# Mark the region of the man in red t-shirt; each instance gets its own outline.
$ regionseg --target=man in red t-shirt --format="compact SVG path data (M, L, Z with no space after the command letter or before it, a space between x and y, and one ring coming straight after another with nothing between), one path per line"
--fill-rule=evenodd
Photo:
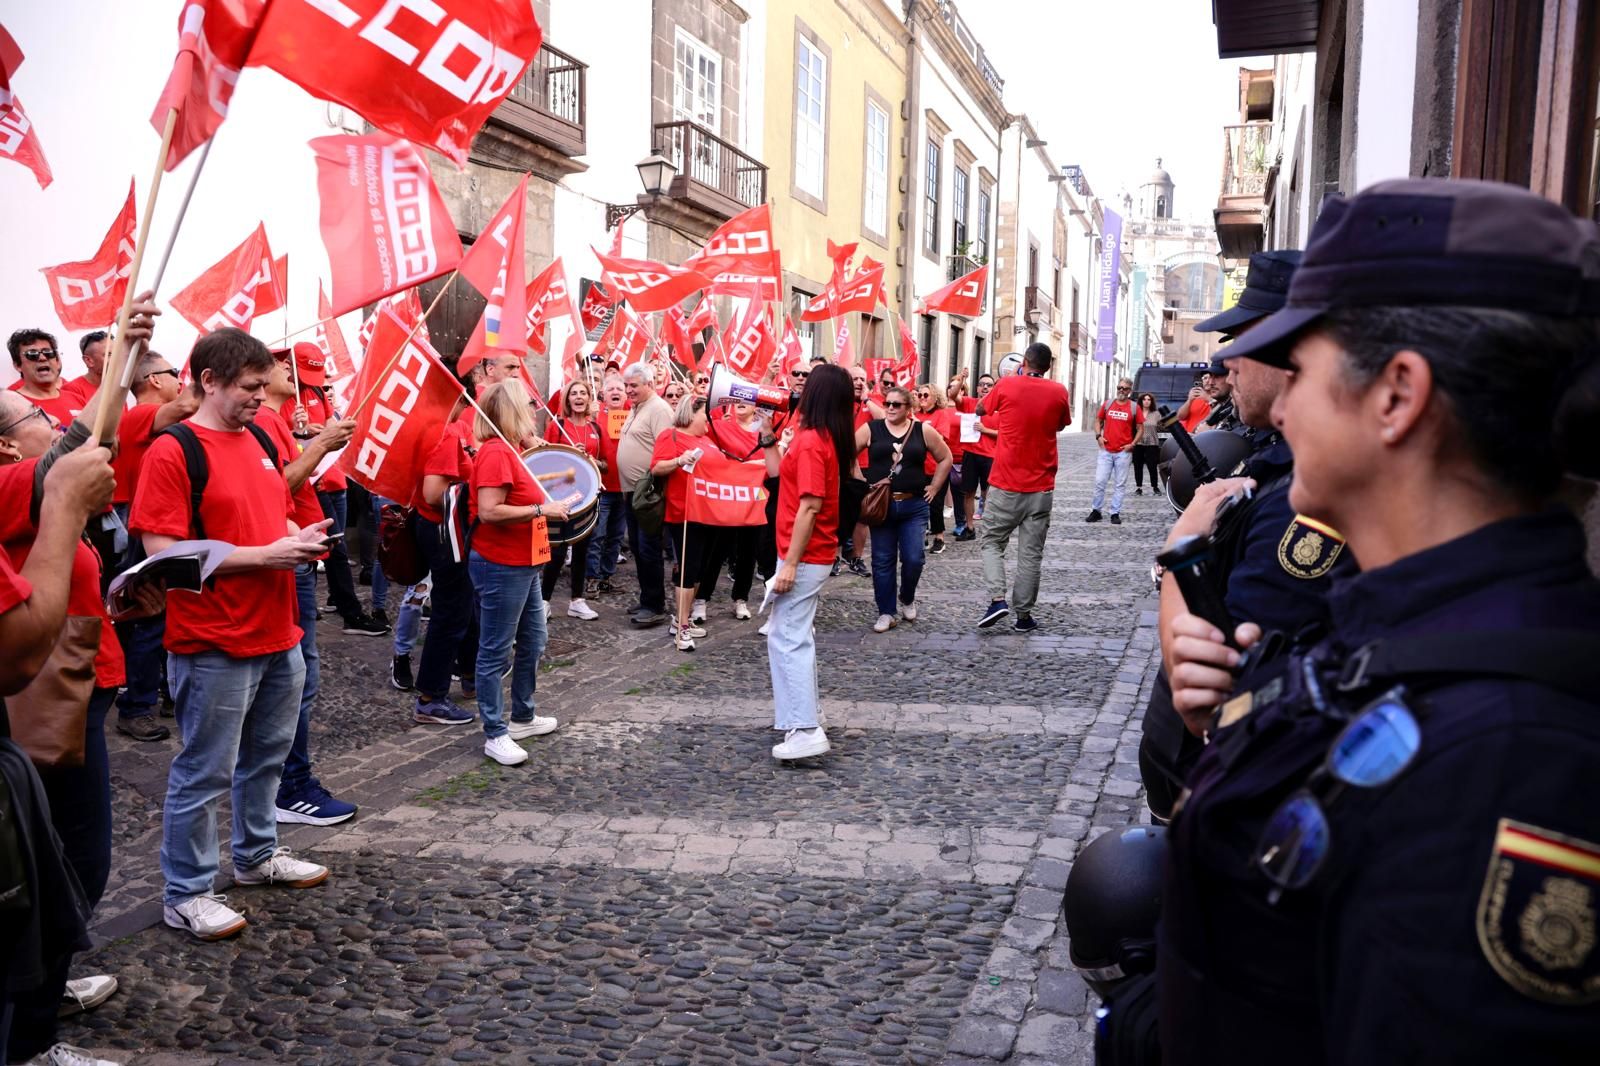
M53 335L38 329L20 329L8 337L8 349L14 367L21 379L9 386L36 406L46 411L63 426L71 423L81 405L77 405L70 394L64 394L61 370L61 357Z
M1096 433L1100 448L1098 455L1092 509L1084 521L1092 523L1102 519L1101 509L1108 480L1113 483L1110 513L1111 524L1121 524L1120 509L1132 460L1132 452L1145 419L1142 409L1131 399L1132 382L1125 378L1118 382L1115 399L1103 402L1096 414Z
M278 846L275 803L280 776L294 736L305 672L296 617L294 570L325 552L326 519L302 528L292 520L296 505L283 474L251 426L263 401L274 358L260 341L239 330L225 327L198 340L189 363L200 402L196 415L149 446L129 522L152 556L179 541L202 535L234 546L201 593L169 592L166 635L182 747L170 767L161 855L165 923L210 941L237 934L247 921L213 892L218 863L216 816L222 795L232 787L234 880L239 885L277 884L304 889L328 877L327 868L297 859ZM206 461L207 479L199 501L194 500L188 460L176 432L191 433Z
M978 622L979 628L989 628L1014 609L1014 628L1025 633L1038 628L1031 612L1037 598L1043 550L1050 523L1053 492L1058 463L1057 434L1071 422L1070 398L1064 385L1045 378L1054 360L1048 344L1034 343L1025 351L1023 372L1001 379L977 406L981 425L997 430L982 530L984 573L992 601ZM1018 533L1018 563L1012 601L1007 605L1005 552L1013 530Z
M1213 386L1213 376L1208 372L1202 374L1191 389L1188 397L1175 414L1177 419L1191 435L1208 416L1212 407L1211 394Z

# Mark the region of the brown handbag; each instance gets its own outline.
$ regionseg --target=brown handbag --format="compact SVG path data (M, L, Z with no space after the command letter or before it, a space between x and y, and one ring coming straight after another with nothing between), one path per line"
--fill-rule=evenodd
M88 704L95 684L95 662L102 630L102 619L89 616L68 616L58 639L42 670L26 688L5 699L12 739L29 755L36 767L43 769L82 767L85 760Z
M869 526L881 525L887 518L891 497L890 478L886 477L869 485L862 500L859 515L860 522Z

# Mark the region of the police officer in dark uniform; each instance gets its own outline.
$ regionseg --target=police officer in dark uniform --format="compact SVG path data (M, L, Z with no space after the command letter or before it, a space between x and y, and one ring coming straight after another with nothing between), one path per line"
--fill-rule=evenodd
M1294 462L1289 446L1271 425L1271 409L1285 383L1285 371L1233 356L1238 340L1219 349L1212 374L1227 374L1232 390L1228 403L1240 415L1254 450L1230 478L1201 487L1172 531L1169 543L1192 533L1210 533L1213 544L1209 575L1233 616L1290 637L1322 616L1324 598L1332 578L1354 569L1338 533L1326 525L1297 515L1288 498ZM1167 819L1186 775L1203 746L1174 710L1165 673L1157 679L1143 725L1139 762L1149 805L1156 818ZM1235 306L1200 324L1196 330L1222 332L1237 338L1284 305L1301 252L1281 250L1252 254L1245 290ZM1167 619L1184 611L1183 600L1170 576L1162 581L1161 612ZM1216 520L1221 502L1237 497Z
M1239 339L1231 353L1287 369L1290 378L1272 413L1296 454L1290 504L1305 516L1340 529L1362 570L1330 591L1327 635L1286 656L1259 658L1259 629L1241 624L1234 636L1247 662L1213 625L1186 613L1166 624L1175 708L1209 738L1173 818L1156 958L1164 1062L1171 1064L1591 1063L1600 1060L1600 650L1600 583L1587 571L1583 527L1553 500L1563 473L1600 477L1593 433L1600 420L1600 229L1524 189L1487 182L1396 180L1324 205L1284 307Z

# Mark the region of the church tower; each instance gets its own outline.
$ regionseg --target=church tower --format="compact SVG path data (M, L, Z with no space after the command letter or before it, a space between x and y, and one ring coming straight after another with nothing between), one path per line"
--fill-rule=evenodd
M1145 184L1141 186L1139 207L1144 218L1156 220L1169 219L1173 217L1174 184L1170 175L1162 166L1162 160L1158 156L1155 170Z

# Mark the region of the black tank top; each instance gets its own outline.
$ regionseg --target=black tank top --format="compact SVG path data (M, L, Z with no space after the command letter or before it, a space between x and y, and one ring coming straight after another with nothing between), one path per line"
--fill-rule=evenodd
M889 430L885 420L875 419L868 423L869 429L868 461L864 474L869 485L889 475L894 462L894 448L899 443L901 447L900 468L891 481L891 491L920 493L927 487L928 479L925 471L926 449L922 423L909 421L906 435L898 440Z

